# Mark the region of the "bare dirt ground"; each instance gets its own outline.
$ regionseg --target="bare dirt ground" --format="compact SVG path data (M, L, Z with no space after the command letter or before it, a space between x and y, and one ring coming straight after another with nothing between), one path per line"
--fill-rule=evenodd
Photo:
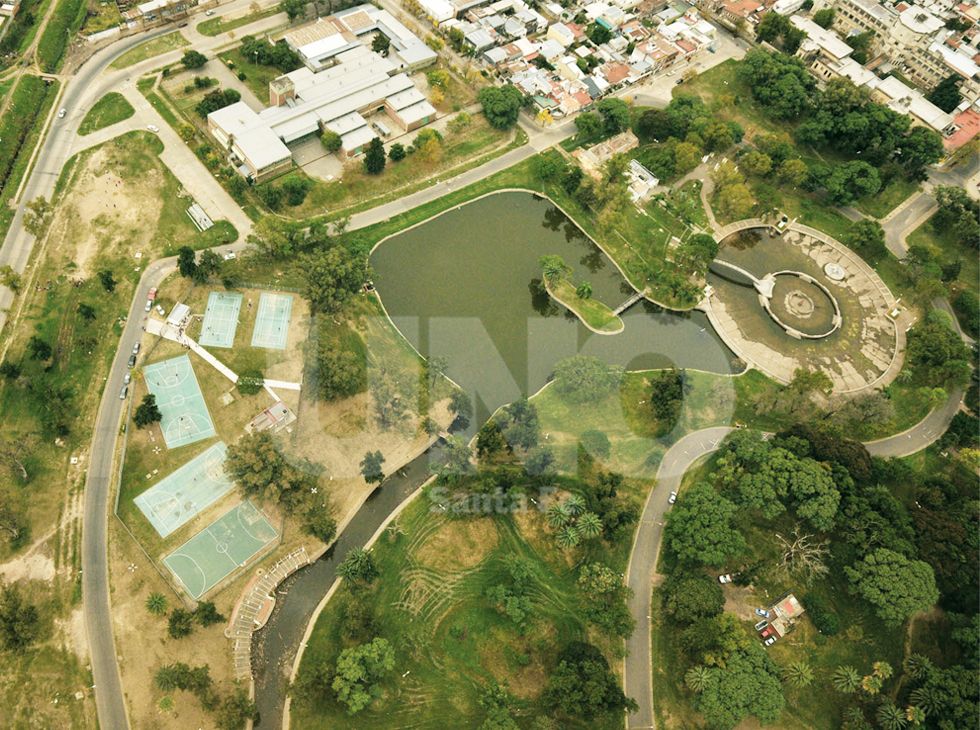
M131 257L135 252L147 247L153 236L155 223L163 207L157 192L163 183L163 172L158 168L149 168L137 179L120 177L114 170L116 154L113 147L103 146L98 148L81 163L81 167L74 172L73 190L58 206L50 228L50 240L69 240L74 242L74 252L65 251L65 262L74 261L76 272L83 279L91 275L96 257L101 254L117 254Z

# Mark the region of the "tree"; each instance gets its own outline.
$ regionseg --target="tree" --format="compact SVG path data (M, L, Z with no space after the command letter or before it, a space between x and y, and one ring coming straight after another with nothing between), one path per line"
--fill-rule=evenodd
M306 255L303 262L306 280L305 294L314 312L334 313L340 311L353 295L359 291L369 276L367 261L363 255L353 253L344 246L335 245L325 250L321 249Z
M580 141L585 142L596 140L602 135L605 128L603 119L598 113L592 112L582 112L576 118L575 123L577 132L577 136Z
M195 111L202 119L207 117L211 113L225 107L240 101L242 95L237 90L231 89L217 89L205 95L202 99L195 107Z
M826 564L826 560L829 553L826 542L816 541L812 535L801 533L797 525L789 539L778 533L775 536L780 552L778 569L786 578L798 577L808 584L814 579L828 574L829 570Z
M181 63L187 70L194 70L202 68L208 61L207 57L203 54L195 50L188 50L182 56Z
M754 199L748 187L743 183L736 183L721 188L716 195L715 204L722 216L735 220L743 219L749 216L755 203Z
M244 497L253 497L284 505L289 511L302 506L319 484L320 467L310 462L295 458L287 458L276 438L266 430L245 435L228 448L224 465L226 474L239 486Z
M796 688L804 688L809 686L813 683L814 677L814 673L812 668L809 663L803 660L798 660L793 662L784 669L783 673L787 681Z
M926 610L935 604L939 597L932 568L925 562L910 559L904 555L885 548L879 548L870 552L854 565L844 569L854 591L870 602L874 607L877 615L888 624L897 625L918 612Z
M837 691L848 694L856 692L861 683L861 678L857 670L850 666L846 665L841 665L836 668L833 673L831 679L831 683Z
M760 644L753 642L733 652L725 659L724 666L711 668L704 690L695 697L695 706L704 716L710 728L733 728L747 716L755 716L761 724L773 723L778 718L785 703L780 682L774 665Z
M635 701L625 696L615 675L611 672L607 660L595 646L582 642L572 642L562 649L558 656L557 666L550 676L543 696L544 702L563 716L587 720L637 708Z
M378 175L384 170L386 162L386 155L383 144L380 138L374 137L367 146L364 156L364 168L367 173L373 175Z
M912 180L923 180L927 178L926 167L936 163L945 155L942 136L933 130L923 127L915 126L900 140L896 154L900 154L901 164L905 171L906 177Z
M837 205L848 205L858 198L874 194L880 189L881 183L877 170L866 162L859 160L853 160L843 164L834 166L830 174L824 178L823 184L832 202Z
M479 706L486 711L487 715L485 720L480 726L479 730L518 730L519 727L512 717L512 711L516 704L516 699L509 691L506 684L501 685L494 681L487 685L478 699Z
M285 196L287 204L294 207L300 205L304 202L313 182L308 178L297 176L288 176L283 182L281 188ZM205 254L214 253L206 250L202 255L202 259Z
M836 9L829 7L817 11L813 16L813 20L816 24L825 29L830 28L836 15Z
M690 392L691 387L684 370L670 369L657 371L649 378L651 387L650 394L650 400L651 408L663 432L670 431L677 425L682 409L684 396Z
M33 334L28 341L28 348L30 359L37 361L45 361L50 359L53 355L53 349L46 341Z
M378 682L394 668L395 650L385 638L377 637L369 643L348 648L342 651L337 661L332 687L339 701L346 705L348 713L352 715L367 707L379 691Z
M687 624L699 618L720 615L724 606L724 596L720 584L705 575L672 574L663 587L665 612L675 621Z
M943 315L934 310L927 315L924 321L913 327L908 336L907 356L918 377L925 382L932 384L963 384L969 376L970 368L969 361L970 355L967 347L949 325Z
M33 236L39 236L53 209L52 204L43 196L39 196L27 204L24 214L24 226Z
M628 129L630 125L630 109L627 103L621 99L611 97L603 99L597 103L596 108L602 118L604 130L606 135L613 135Z
M687 490L668 514L664 537L667 546L682 562L716 566L741 553L745 547L744 538L732 524L737 508L732 502L719 494L707 484L699 483Z
M362 477L370 484L374 483L381 484L385 477L382 468L385 459L381 452L376 450L372 452L366 452L364 457L360 463Z
M365 585L373 582L378 577L379 573L371 553L367 550L358 548L350 550L336 570L339 575L355 585Z
M952 186L937 186L933 192L938 205L938 210L933 217L930 224L935 231L949 235L958 242L976 249L980 246L980 204L973 200L963 188Z
M179 272L182 277L191 277L195 273L197 266L196 259L196 255L193 249L188 246L181 246L178 251L178 268Z
M800 59L782 53L771 53L761 48L751 49L745 56L739 68L740 75L748 84L755 99L768 108L776 119L796 119L809 109L815 86L815 82Z
M484 115L490 124L497 129L507 129L512 127L517 123L520 110L523 103L523 95L517 87L509 84L499 87L490 86L481 89L478 95L478 99L481 104Z
M568 268L561 257L556 255L547 255L540 258L540 263L544 278L552 285L557 284L560 279L564 277L568 271Z
M350 350L340 350L332 339L319 337L312 349L313 353L307 360L307 381L312 383L314 395L320 400L331 401L350 397L365 390L367 386L367 363L364 355Z
M472 460L472 453L468 445L459 436L450 436L445 442L441 461L432 467L433 471L442 483L453 484L473 471Z
M193 630L193 614L183 608L177 607L171 611L168 621L168 633L171 638L176 639L182 638L191 634Z
M555 181L561 178L567 167L563 157L554 150L550 150L532 157L532 167L535 175L540 179L546 181Z
M851 224L843 239L844 244L857 251L864 258L873 264L878 261L887 253L884 230L878 221L869 219L862 219Z
M77 310L80 315L87 321L93 321L97 316L97 312L95 308L88 304L84 303L79 303Z
M701 276L705 274L709 265L717 255L719 248L718 244L711 235L703 233L697 233L692 235L680 244L677 248L674 255L676 261L688 268L694 273Z
M790 185L794 187L801 185L806 179L809 173L806 163L799 159L787 159L781 163L777 171L777 177L781 183Z
M289 20L292 21L304 16L306 12L307 0L282 0L280 3L280 9L286 13Z
M334 153L341 149L342 145L342 139L340 135L329 129L323 129L320 136L321 143L327 152Z
M584 281L577 285L576 290L576 296L580 299L586 300L591 298L593 292L590 282Z
M581 355L576 355L558 362L555 367L554 377L556 390L566 400L573 403L583 403L594 402L606 396L618 387L622 376L622 369L608 365L593 357Z
M215 712L215 721L219 730L239 730L250 720L255 721L259 718L256 704L251 700L243 687L236 687L233 692L222 700Z
M682 175L694 169L700 161L701 157L701 150L695 145L688 142L679 142L674 147L674 166L676 173Z
M904 711L893 703L891 699L885 699L879 706L876 712L876 718L880 726L884 730L902 730L907 724L907 720Z
M17 652L21 651L31 644L39 637L41 628L39 614L35 605L26 602L18 589L11 585L4 585L0 591L0 645L5 649Z
M405 158L407 153L403 144L399 143L394 143L390 148L388 153L389 159L395 162L399 161Z
M530 403L526 397L522 397L502 409L498 417L499 425L506 443L510 449L521 449L527 451L537 445L540 431L539 419L535 406Z
M166 597L162 594L158 592L152 592L147 598L145 604L147 611L154 615L161 616L166 613L168 604Z
M684 679L686 686L694 692L699 693L704 691L711 680L711 673L709 668L703 665L697 665L687 670Z
M371 50L384 57L387 57L390 47L390 40L387 36L380 32L376 32L372 39Z
M673 117L668 110L656 109L648 109L641 114L635 129L637 136L644 142L653 141L657 142L666 140L669 136L678 136L673 133L675 129Z
M927 96L928 100L947 113L952 113L957 107L962 99L959 89L962 79L958 74L951 74L939 83Z
M114 291L116 283L112 271L107 269L103 269L98 272L98 276L101 284L106 292L111 293Z
M761 177L767 175L772 168L772 161L770 157L764 153L756 150L751 150L741 157L739 161L741 166L747 173Z
M154 394L149 393L144 396L134 415L134 421L138 428L142 428L161 421L162 419L162 414L157 405Z

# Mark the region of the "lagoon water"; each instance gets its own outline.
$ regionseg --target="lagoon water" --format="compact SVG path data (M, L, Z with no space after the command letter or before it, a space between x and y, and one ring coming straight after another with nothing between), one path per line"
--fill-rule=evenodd
M371 254L375 285L386 311L404 336L426 357L443 356L449 364L447 374L474 396L478 423L497 407L538 390L547 382L557 361L581 352L634 371L673 365L720 373L732 372L732 354L717 337L703 314L664 312L644 301L624 313L625 330L617 335L596 335L549 298L541 285L540 257L556 253L572 268L575 281L587 280L593 287L593 297L615 308L629 298L633 291L611 261L552 203L530 193L504 192L477 200L385 241Z

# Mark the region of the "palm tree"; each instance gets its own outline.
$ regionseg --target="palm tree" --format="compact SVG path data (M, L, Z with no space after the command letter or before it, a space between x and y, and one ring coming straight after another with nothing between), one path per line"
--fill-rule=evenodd
M559 547L563 549L569 549L575 547L580 542L580 537L578 529L573 525L567 525L560 530L557 536L556 541Z
M146 608L151 614L159 616L165 614L168 606L166 597L160 593L154 592L149 595L145 604Z
M916 726L921 726L925 721L927 713L924 709L913 705L906 707L905 712L906 718L911 725Z
M912 690L909 697L911 703L922 710L927 714L936 714L943 709L946 703L946 699L943 692L937 687L932 685L925 685Z
M599 516L592 512L584 512L578 519L575 526L583 538L594 538L601 534L603 528L603 524Z
M586 506L585 501L581 495L572 493L564 503L565 508L569 515L578 516L584 512Z
M861 683L861 678L856 669L847 665L840 665L833 673L831 679L831 683L836 690L843 693L852 693L856 691Z
M555 504L550 506L547 511L547 521L550 527L557 529L563 528L569 525L571 521L571 517L563 504Z
M885 730L902 730L907 724L907 720L904 712L889 699L882 702L876 713L876 718L880 726Z
M907 674L914 680L922 680L932 672L933 666L930 660L921 654L913 653L904 661L904 667Z
M872 668L874 676L878 677L883 680L889 679L893 674L893 667L887 662L883 661L873 662Z
M709 668L703 665L698 665L689 669L685 675L685 682L689 689L697 693L704 691L707 687L710 681L711 675Z
M540 261L545 279L550 283L554 284L564 275L566 267L561 257L554 255L541 257Z
M788 682L795 687L801 688L809 686L814 681L814 674L810 665L805 660L800 660L792 663L784 669L784 674Z
M582 282L577 286L576 290L576 294L579 299L590 299L593 293L593 290L589 282Z

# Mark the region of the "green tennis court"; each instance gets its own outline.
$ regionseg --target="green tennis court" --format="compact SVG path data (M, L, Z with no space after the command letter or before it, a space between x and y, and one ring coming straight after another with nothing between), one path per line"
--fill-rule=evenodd
M161 537L165 538L231 490L233 485L224 472L224 464L227 448L223 442L219 442L184 464L171 474L136 497L134 501Z
M144 367L143 372L148 389L156 398L156 403L161 413L161 429L168 448L175 448L215 436L215 429L188 356L182 355L171 359Z
M251 342L251 346L269 349L285 349L287 340L293 297L287 294L261 293Z
M242 298L242 294L238 293L218 292L211 292L209 296L202 325L201 333L198 341L203 346L226 348L232 347L237 329Z
M193 599L199 599L237 569L244 568L248 561L279 536L277 531L264 515L249 502L245 501L233 508L209 526L194 536L164 559L164 563Z

